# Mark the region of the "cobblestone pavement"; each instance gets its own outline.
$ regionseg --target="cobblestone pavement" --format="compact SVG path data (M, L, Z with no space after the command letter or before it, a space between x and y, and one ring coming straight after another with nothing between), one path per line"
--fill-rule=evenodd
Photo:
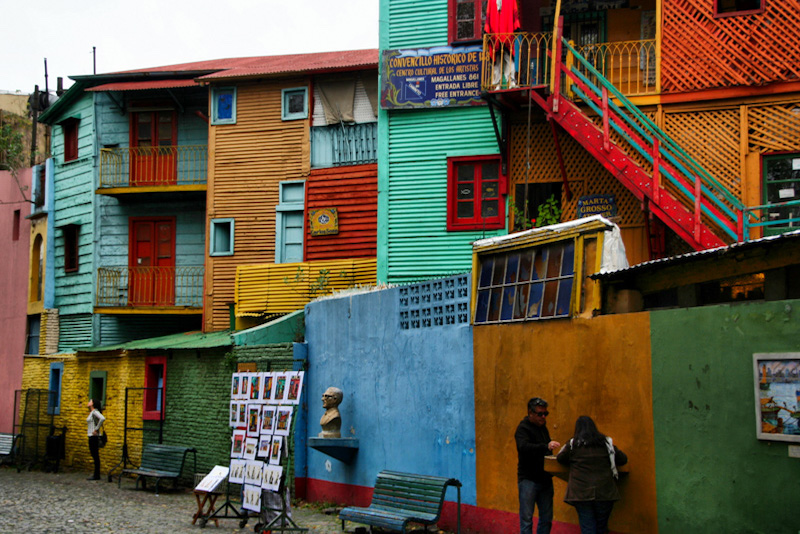
M203 529L191 524L193 514L198 510L195 498L191 490L162 490L157 497L152 489L136 490L133 479L124 479L119 490L116 481L109 483L104 479L99 481L86 481L87 472L47 473L35 471L17 473L15 468L1 467L0 472L0 533L130 533L134 534L177 533L211 534L252 533L257 518L251 518L242 530L237 519L221 519L217 528L212 522ZM341 524L336 514L326 515L309 506L298 506L293 511L293 521L315 534L341 534ZM348 524L348 532L353 532L355 525Z

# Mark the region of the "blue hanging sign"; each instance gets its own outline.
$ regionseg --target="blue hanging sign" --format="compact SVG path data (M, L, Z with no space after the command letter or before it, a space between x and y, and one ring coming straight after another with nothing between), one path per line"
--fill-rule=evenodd
M616 216L617 212L616 200L614 195L590 195L580 197L578 201L577 212L578 218L594 215L601 215L608 218Z
M463 47L438 47L421 49L387 50L383 51L382 66L381 109L408 109L445 107L486 104L480 97L482 54L482 45Z

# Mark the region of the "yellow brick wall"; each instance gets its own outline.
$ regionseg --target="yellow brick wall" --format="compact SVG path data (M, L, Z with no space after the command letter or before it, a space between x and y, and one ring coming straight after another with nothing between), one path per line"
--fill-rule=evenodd
M125 387L143 387L144 373L144 355L121 351L110 355L83 355L79 358L74 354L65 354L46 356L26 356L23 371L23 389L49 389L50 363L64 362L60 408L60 415L54 417L55 427L67 426L65 465L89 470L93 464L89 454L86 418L88 414L87 406L89 391L90 375L92 371L107 371L106 398L103 413L106 418L105 429L108 435L108 445L100 451L102 476L119 463L122 457L125 408ZM140 461L142 436L140 432L129 432L128 439L129 455L136 464ZM137 418L131 426L141 427L141 407L130 409L129 417Z

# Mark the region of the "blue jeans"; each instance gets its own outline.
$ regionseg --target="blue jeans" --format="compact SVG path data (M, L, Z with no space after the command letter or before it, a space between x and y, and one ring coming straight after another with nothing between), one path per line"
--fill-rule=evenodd
M532 519L535 505L539 510L539 518L536 532L539 534L550 534L553 515L553 502L554 490L552 480L545 483L538 483L528 480L522 480L518 482L520 514L520 534L532 534Z
M573 504L577 510L581 534L606 534L608 531L608 522L614 505L614 501L587 501L583 502L577 502Z

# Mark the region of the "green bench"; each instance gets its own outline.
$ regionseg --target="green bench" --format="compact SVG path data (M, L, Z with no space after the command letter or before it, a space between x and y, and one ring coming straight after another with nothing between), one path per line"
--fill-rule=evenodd
M438 522L442 509L447 486L456 486L458 495L457 522L457 532L460 532L460 489L462 485L457 479L413 474L391 471L382 471L377 476L370 507L349 507L342 509L339 515L344 531L346 521L369 525L371 530L373 526L394 531L405 532L408 522L426 525L432 525Z
M155 494L158 495L160 482L164 479L173 479L173 488L177 488L177 481L181 474L188 454L192 453L194 461L194 472L196 472L196 449L180 446L157 444L145 444L140 467L135 469L123 469L118 482L118 488L121 484L121 481L124 475L136 475L136 489L141 481L143 489L146 489L146 478L155 478Z

